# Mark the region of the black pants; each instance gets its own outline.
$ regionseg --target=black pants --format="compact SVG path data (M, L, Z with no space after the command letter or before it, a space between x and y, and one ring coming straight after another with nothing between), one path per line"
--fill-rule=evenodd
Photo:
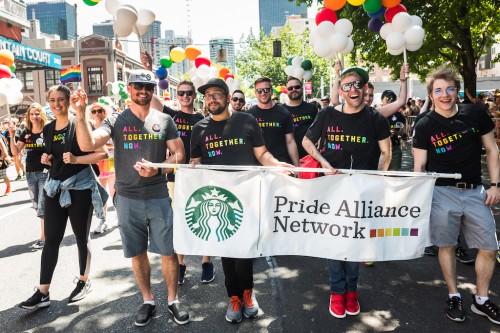
M68 218L69 217L73 232L75 236L78 250L80 275L88 275L90 264L91 255L90 251L89 236L93 207L91 200L91 190L70 190L71 200L71 205L66 208L62 208L59 203L59 192L54 198L48 197L44 190L45 205L44 210L44 220L45 244L42 252L41 261L40 284L50 284L58 258L60 244L64 236Z
M243 293L245 289L252 289L254 285L253 280L253 259L246 259L228 258L222 257L221 259L224 273L225 277L225 284L227 292L229 297L234 296L243 297Z

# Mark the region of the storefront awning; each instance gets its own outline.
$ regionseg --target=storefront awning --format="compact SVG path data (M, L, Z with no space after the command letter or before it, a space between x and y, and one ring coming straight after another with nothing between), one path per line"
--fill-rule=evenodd
M43 50L35 48L1 37L0 38L0 49L6 49L11 51L14 55L17 68L42 69L61 69L61 58L59 55L53 54Z

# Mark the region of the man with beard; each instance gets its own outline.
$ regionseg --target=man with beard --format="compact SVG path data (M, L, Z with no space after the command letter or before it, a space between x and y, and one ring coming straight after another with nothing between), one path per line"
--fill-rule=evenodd
M302 143L306 151L321 164L321 168L326 168L332 170L326 174L337 174L339 168L373 170L387 170L391 158L389 125L386 118L371 107L365 106L364 95L369 77L366 71L358 67L351 67L344 70L340 76L340 88L338 93L344 98L345 104L322 109L307 132ZM347 315L357 315L360 311L358 300L357 283L359 275L359 263L329 259L330 304L329 311L335 318L343 318ZM324 153L319 152L315 144L320 139L325 121L328 121Z
M288 98L288 102L284 106L291 114L293 119L294 133L294 138L296 143L300 143L297 146L299 155L299 159L307 155L307 153L301 145L302 140L307 130L314 120L318 112L317 108L312 104L303 101L303 90L301 81L294 77L288 77L286 85Z
M232 110L235 111L246 111L244 110L245 104L245 96L242 90L236 90L232 93L231 98L230 105Z
M266 145L272 155L280 161L291 163L297 167L299 164L299 155L293 132L293 121L291 113L278 104L274 104L271 99L273 90L270 78L263 77L258 79L254 82L255 94L258 100L258 104L249 109L247 112L255 117L262 131Z
M131 105L121 113L109 116L102 122L100 127L92 132L85 115L86 101L80 97L73 102L77 115L76 131L79 146L84 151L93 151L102 146L111 138L115 144L116 195L115 202L125 258L131 258L134 275L144 301L136 316L135 326L144 326L149 323L155 312L156 308L150 280L151 270L147 250L161 255L162 265L162 274L168 288L168 309L173 315L175 323L184 324L189 323L189 314L179 302L177 294L177 286L179 264L173 249L173 214L164 175L161 169L147 166L149 162L162 163L182 163L184 159L184 149L182 141L178 136L176 127L171 117L150 106L156 84L153 72L138 69L130 74L127 87L131 100ZM167 159L167 148L171 154ZM168 173L173 169L164 169Z
M229 90L227 84L222 79L210 79L206 84L198 88L199 93L204 94L207 108L211 115L195 125L193 130L191 142L191 158L190 163L195 164L201 163L211 165L255 165L256 161L265 166L293 166L286 163L280 162L267 150L261 131L254 117L244 112L234 112L229 110ZM259 307L253 291L254 284L253 279L253 259L221 258L225 279L225 285L229 298L229 302L225 317L228 322L236 323L242 320L243 315L248 318L257 316ZM219 146L219 154L212 154L207 145L214 140L220 144L227 141L227 145Z

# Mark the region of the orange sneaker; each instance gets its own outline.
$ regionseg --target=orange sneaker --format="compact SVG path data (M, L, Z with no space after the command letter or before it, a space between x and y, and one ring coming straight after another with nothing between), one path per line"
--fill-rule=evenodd
M241 322L242 318L242 303L239 297L237 296L231 296L229 300L228 306L225 317L227 321L233 323L237 323Z
M248 290L244 290L243 299L243 313L246 318L253 318L257 316L258 314L259 306L252 289L246 289Z

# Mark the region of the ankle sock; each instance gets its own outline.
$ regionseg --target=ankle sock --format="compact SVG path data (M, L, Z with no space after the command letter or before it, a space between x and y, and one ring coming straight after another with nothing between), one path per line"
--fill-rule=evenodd
M449 294L449 298L451 299L453 297L457 297L461 298L461 294L459 293L455 293L453 294Z
M174 304L175 303L181 303L177 300L173 300L175 301L170 301L168 302L168 306L170 306Z
M475 299L477 304L482 305L490 298L486 296L479 296L475 295Z
M144 301L144 304L149 304L154 306L155 305L155 301L153 300L149 300L151 301Z

